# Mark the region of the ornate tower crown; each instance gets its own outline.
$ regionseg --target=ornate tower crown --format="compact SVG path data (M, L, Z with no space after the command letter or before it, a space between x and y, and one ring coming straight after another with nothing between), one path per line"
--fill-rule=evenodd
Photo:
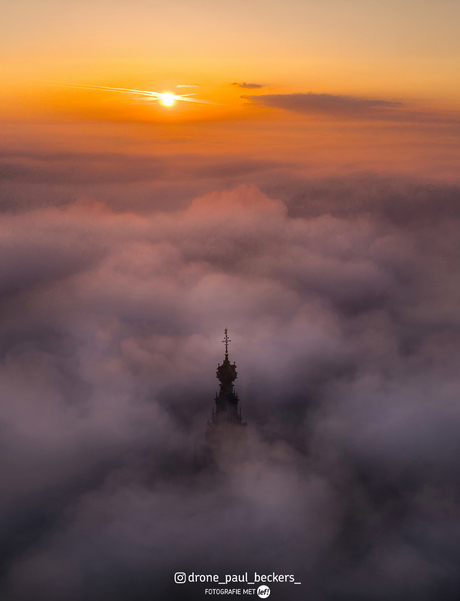
M224 337L225 350L224 361L217 369L217 377L220 382L220 389L219 393L215 398L215 404L212 414L212 420L207 423L206 441L215 449L230 448L236 443L240 444L246 440L246 423L242 423L241 412L238 405L239 401L237 394L233 391L233 382L237 378L236 363L230 364L228 357L228 345L230 341L227 328L225 328Z

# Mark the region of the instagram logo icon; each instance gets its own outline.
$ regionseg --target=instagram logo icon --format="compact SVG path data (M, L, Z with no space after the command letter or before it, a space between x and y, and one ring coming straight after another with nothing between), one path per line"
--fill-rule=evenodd
M186 574L183 572L176 572L174 575L174 582L177 584L184 584L186 581Z

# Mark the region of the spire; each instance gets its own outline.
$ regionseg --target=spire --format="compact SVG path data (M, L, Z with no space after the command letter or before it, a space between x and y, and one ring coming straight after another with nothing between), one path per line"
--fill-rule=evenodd
M228 345L231 341L228 336L228 332L227 328L225 328L224 333L224 340L221 342L225 343L225 358L229 359L228 358Z
M225 327L224 336L224 340L222 341L225 345L225 356L222 365L218 365L217 372L217 378L219 379L220 383L221 390L233 390L233 382L237 377L236 367L235 362L232 366L229 361L228 356L228 345L231 341L228 336L228 331Z

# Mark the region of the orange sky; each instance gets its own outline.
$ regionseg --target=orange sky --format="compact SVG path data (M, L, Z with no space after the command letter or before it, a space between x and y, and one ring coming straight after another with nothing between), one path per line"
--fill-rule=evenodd
M293 160L321 164L323 168L423 170L430 166L435 174L452 177L457 165L460 116L460 35L460 3L448 0L236 0L221 3L210 0L66 0L4 0L0 12L0 40L2 87L0 115L4 125L4 144L22 146L32 144L38 127L48 146L112 147L124 139L125 150L138 145L155 152L174 152L235 153L273 157L279 152ZM167 108L154 99L132 93L95 89L103 86L191 95L204 103L178 102ZM260 87L241 87L235 84L253 84Z

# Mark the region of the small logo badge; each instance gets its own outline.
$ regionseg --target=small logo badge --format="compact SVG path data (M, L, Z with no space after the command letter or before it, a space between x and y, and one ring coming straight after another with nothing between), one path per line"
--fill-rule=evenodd
M174 582L177 584L184 584L186 581L186 574L183 572L176 572L174 575Z
M271 592L269 587L265 585L262 585L258 587L257 592L258 596L262 598L268 598Z

